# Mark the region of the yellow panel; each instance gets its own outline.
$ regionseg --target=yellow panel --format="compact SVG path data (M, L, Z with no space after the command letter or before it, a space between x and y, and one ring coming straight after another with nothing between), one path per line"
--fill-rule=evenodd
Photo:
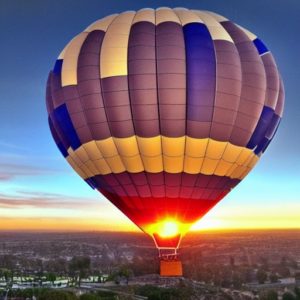
M224 40L229 41L233 43L233 41L229 34L228 33L223 27L214 17L207 13L202 11L194 10L193 11L194 13L201 18L207 27L210 33L213 40Z
M77 66L79 53L82 45L88 33L87 32L83 32L76 36L68 46L64 54L63 65L62 63L61 82L62 86L75 85L77 84Z
M76 163L72 158L73 157L70 156L66 157L66 159L71 166L74 170L80 177L84 179L88 178L88 177L83 170L80 169Z
M111 157L118 155L118 152L112 137L110 137L104 140L96 141L96 143L104 158Z
M180 24L180 22L174 11L171 9L166 7L162 7L157 9L156 10L156 25L157 25L164 22L175 22Z
M184 172L191 174L196 174L200 173L201 168L204 160L204 158L198 158L187 156L185 156L184 161Z
M239 25L236 24L240 29L244 31L244 32L252 42L253 41L257 38L257 36L248 30Z
M180 20L180 21L182 25L183 26L189 23L203 23L203 22L193 11L182 8L175 8L174 10Z
M155 11L153 9L147 8L146 9L142 9L138 11L137 12L133 20L133 24L138 22L145 21L150 22L154 24L155 24Z
M228 19L220 15L210 11L203 11L206 13L212 16L215 20L219 22L228 21Z
M236 162L236 161L241 153L243 149L243 147L236 146L229 143L228 143L225 150L223 155L222 157L225 161L232 162Z
M199 139L188 137L186 137L186 144L185 153L187 156L194 157L204 157L205 155L206 150L209 138L203 139Z
M79 165L79 168L82 169L87 176L88 177L93 177L94 175L90 169L84 164Z
M165 172L174 173L179 173L183 171L184 157L185 156L172 157L163 155L163 160L164 170Z
M232 167L233 163L230 163L221 159L219 162L215 171L214 174L220 176L225 176L231 167Z
M153 157L142 156L142 159L145 171L147 172L154 173L162 172L164 170L163 166L163 162L162 155L157 156Z
M114 137L113 139L117 148L118 152L121 156L135 156L139 154L138 144L137 143L136 136L131 136L133 137L123 138L116 138Z
M95 161L94 162L94 163L98 171L98 174L100 174L104 175L112 173L112 172L110 168L105 159L100 159Z
M241 180L247 176L251 170L250 168L246 168L245 172L241 175L239 179L241 179Z
M71 147L66 151L70 154L69 155L74 161L77 165L78 166L82 164L82 162L78 156L76 154Z
M242 152L241 153L236 161L237 164L242 165L246 162L248 158L253 156L253 151L251 149L243 148Z
M238 166L235 162L231 167L226 174L227 177L231 177L231 175L239 165Z
M94 30L101 30L106 31L108 27L118 14L115 14L111 15L96 21L86 28L84 31L89 32L93 31Z
M259 161L259 157L256 155L254 155L251 160L248 164L248 167L252 169L257 163Z
M115 173L120 173L126 171L126 169L120 157L121 156L113 156L115 157L111 157L105 158L105 160L108 165L114 174Z
M149 156L157 156L162 154L161 141L161 136L159 136L148 138L138 137L137 135L137 139L139 150L142 155Z
M185 136L181 137L174 138L172 137L168 137L162 136L162 144L163 154L167 156L182 156L184 155L185 143Z
M135 14L135 12L126 12L121 14L116 17L108 28L103 40L102 47L100 55L100 70L101 78L116 76L127 75L127 61L128 41L131 24ZM111 49L115 47L118 49Z
M205 156L211 159L217 159L217 160L221 159L222 156L224 152L225 148L227 144L227 142L221 142L210 139L209 140Z
M144 169L142 161L140 155L137 155L133 157L123 157L121 158L124 165L127 171L130 172L135 173L144 171Z
M87 154L91 160L95 160L103 158L102 157L102 155L95 141L91 141L82 145L87 153Z
M242 175L247 169L247 167L243 166L239 166L232 172L231 177L232 178L240 178Z
M203 174L208 175L212 175L214 172L218 164L219 160L214 160L207 157L205 157L202 165L201 172Z
M90 159L84 147L80 146L82 147L77 148L74 152L77 157L79 158L82 163L84 163Z
M85 163L85 166L90 170L93 175L94 176L99 174L98 169L94 163L93 161L89 160Z

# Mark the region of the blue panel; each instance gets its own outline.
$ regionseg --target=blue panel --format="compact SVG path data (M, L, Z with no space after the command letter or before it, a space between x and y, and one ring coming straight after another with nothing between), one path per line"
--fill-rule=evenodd
M260 39L256 38L253 42L257 49L260 55L261 55L269 51L262 41Z
M57 59L59 60L56 60L53 70L53 73L57 75L60 75L61 73L63 61L62 59Z
M48 120L51 133L56 144L58 148L64 157L67 157L68 155L68 153L62 142L61 142L59 137L55 129L52 121L50 117L48 117Z
M94 181L92 177L90 178L85 179L86 183L93 189L94 189L98 186L96 186L96 182Z
M213 41L209 32L205 24L199 23L190 23L183 26L183 30L185 43L186 59L187 92L187 105L198 105L213 106L214 104L215 87L216 67L216 61ZM187 119L189 119L189 113L187 113ZM197 121L201 121L201 117L200 119Z
M262 152L262 150L266 148L270 142L271 141L267 138L265 136L259 144L254 151L255 154L258 155Z
M254 131L246 147L252 149L258 145L262 140L265 136L273 116L274 112L274 110L269 107L265 106L264 105L260 118Z
M267 131L266 133L266 137L269 139L272 139L274 135L276 130L278 127L281 120L281 119L278 115L274 114L271 121Z
M66 104L62 104L62 105L58 107L54 110L53 115L64 137L69 143L73 150L75 150L81 146L81 143L76 132L71 120L67 109Z

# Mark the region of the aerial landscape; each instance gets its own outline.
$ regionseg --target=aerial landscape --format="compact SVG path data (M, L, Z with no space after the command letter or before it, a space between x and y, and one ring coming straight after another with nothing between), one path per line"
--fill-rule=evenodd
M0 4L1 35L5 41L1 47L0 106L0 300L99 300L103 299L200 300L300 300L300 185L299 166L300 137L298 133L300 112L297 87L300 76L299 43L296 37L300 12L300 4L296 1L207 1L102 1L92 0L32 1L2 0Z

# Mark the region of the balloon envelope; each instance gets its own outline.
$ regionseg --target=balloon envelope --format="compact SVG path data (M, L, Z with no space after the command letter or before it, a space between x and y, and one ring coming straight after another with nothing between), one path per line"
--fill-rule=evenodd
M47 104L50 128L54 139L62 154L77 173L93 188L98 190L105 196L141 229L152 236L158 248L177 248L181 238L195 221L200 219L249 173L268 146L278 127L283 113L284 90L273 56L263 42L252 33L223 17L210 12L184 9L159 8L155 10L144 9L137 12L131 11L109 16L95 22L71 41L60 54L49 76L47 86Z

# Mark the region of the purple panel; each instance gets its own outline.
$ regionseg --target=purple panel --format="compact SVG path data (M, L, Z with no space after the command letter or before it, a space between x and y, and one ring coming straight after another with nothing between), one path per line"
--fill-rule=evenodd
M102 79L101 80L102 87L103 91L102 95L104 100L104 105L112 137L113 136L122 138L131 136L135 134L133 124L131 113L129 96L128 91L128 87L127 76L115 76ZM124 91L125 89L125 93L114 93L120 91ZM117 105L123 105L121 106L115 106Z
M269 52L264 54L261 58L263 62L264 65L267 78L267 89L265 105L273 109L275 109L277 99L279 91L280 81L277 67L273 57L271 53Z
M241 110L245 111L245 106L239 106L235 123L232 132L231 137L229 141L234 144L240 146L246 146L251 136L248 132L252 133L257 125L258 119L265 101L266 89L266 76L263 64L255 46L245 33L236 25L229 21L221 22L222 25L232 38L238 51L240 57L242 74L242 85L240 103L247 101L254 101L261 105L261 111L257 106L252 110L252 114L245 115ZM256 65L256 71L254 74L252 68L248 66L250 61ZM253 96L254 92L256 94L254 99ZM249 102L245 103L249 106ZM262 66L259 68L259 64Z
M215 105L214 109L213 120L210 131L210 137L219 141L228 141L235 121L240 100L241 88L241 80L242 78L240 60L238 52L234 44L223 40L215 40L214 42L216 57L216 86ZM221 58L229 53L232 53L225 62Z
M176 137L185 135L186 130L185 126L186 102L185 97L186 79L184 41L182 26L174 22L163 22L156 27L156 40L157 72L158 72L157 79L158 94L159 114L161 134L165 136ZM173 99L180 103L182 105L174 105ZM172 105L165 105L169 103Z
M168 186L179 186L181 185L181 181L182 173L175 173L177 174L167 173L165 171L164 175L165 179L165 185Z
M284 104L285 94L283 83L281 79L280 80L280 86L278 98L276 105L275 112L278 116L282 117L283 113Z
M158 107L157 108L156 73L155 48L155 25L149 22L137 22L131 28L128 46L128 80L131 109L135 132L138 136L145 137L152 137L159 134ZM148 47L146 51L144 46Z
M131 178L135 185L147 185L148 183L147 178L145 172L140 172L142 173L131 173L129 174Z
M48 114L52 113L54 109L53 104L53 102L51 90L51 82L52 72L50 72L48 76L47 82L46 95L46 105Z
M149 184L152 185L164 185L164 172L159 172L161 173L146 173L148 180Z

